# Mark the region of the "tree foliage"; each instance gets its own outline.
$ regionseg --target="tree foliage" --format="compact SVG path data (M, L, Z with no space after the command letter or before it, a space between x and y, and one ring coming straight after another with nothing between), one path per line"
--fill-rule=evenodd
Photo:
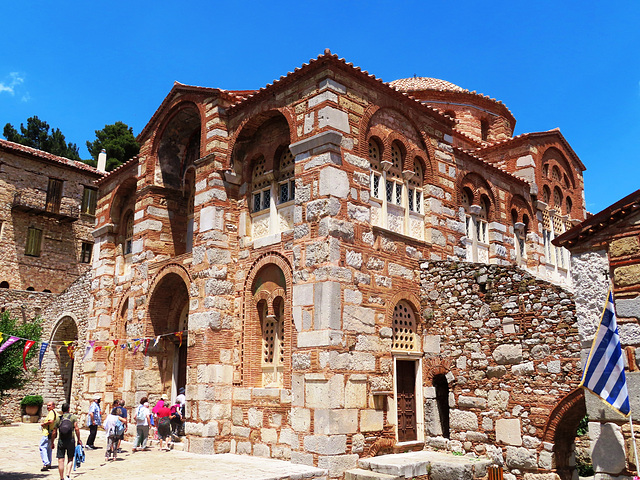
M55 155L68 158L74 160L80 160L77 144L69 142L67 143L65 137L59 129L55 128L49 133L50 127L48 123L40 119L36 116L28 117L26 127L21 123L19 132L9 123L6 124L3 131L3 135L7 140L51 153Z
M30 379L32 374L24 370L22 356L25 342L20 340L0 353L0 398L6 395L8 390L20 388L26 384ZM0 329L3 339L1 343L5 341L11 336L15 336L32 340L36 342L27 355L27 361L38 353L37 345L40 341L42 333L42 321L40 317L25 323L18 323L16 319L7 311L0 313Z
M95 166L100 152L105 148L107 155L107 161L106 170L110 171L116 168L138 154L140 148L133 134L133 129L121 121L117 121L115 124L107 125L102 129L95 131L96 139L92 142L86 141L87 148L94 160L90 162L86 162Z

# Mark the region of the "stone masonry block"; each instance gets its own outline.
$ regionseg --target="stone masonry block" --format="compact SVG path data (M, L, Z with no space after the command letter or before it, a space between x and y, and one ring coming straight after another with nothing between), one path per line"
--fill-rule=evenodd
M314 433L324 435L352 434L357 432L358 426L358 409L318 409L314 410Z
M520 420L516 418L514 419L497 419L495 424L496 440L498 443L502 443L513 446L522 446L522 440Z
M353 330L362 333L374 333L375 329L375 311L369 308L352 305L345 305L343 313L343 328L346 330Z
M634 236L617 239L612 241L609 246L609 255L612 257L617 257L636 254L640 249L640 242L638 236Z
M349 193L349 181L347 172L333 167L325 167L320 171L319 188L319 196L332 196L340 198L347 198Z
M333 127L346 133L350 133L350 129L348 115L347 113L330 106L322 107L318 112L318 128L321 129L326 126Z
M627 286L636 285L640 284L640 264L632 265L618 267L614 271L614 282L617 286L622 287Z
M310 422L311 418L310 414L310 410L305 408L297 408L295 407L291 409L291 425L292 429L296 432L308 432L310 427Z
M314 303L315 307L314 318L314 329L319 330L330 328L337 330L341 328L340 321L341 299L341 287L339 282L323 282L315 284L314 295Z
M459 410L450 410L450 427L454 430L466 431L470 430L473 431L478 430L478 418L476 414L472 412L465 411Z
M360 417L360 431L362 432L381 431L383 428L383 411L375 410L361 410Z
M310 306L314 304L314 284L299 284L293 286L293 306Z
M332 436L318 435L309 435L304 438L304 450L323 455L337 455L346 453L346 435L336 435Z

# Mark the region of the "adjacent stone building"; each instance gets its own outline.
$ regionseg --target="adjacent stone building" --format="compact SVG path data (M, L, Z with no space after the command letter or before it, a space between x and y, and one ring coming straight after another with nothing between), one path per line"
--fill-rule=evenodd
M103 175L89 165L0 139L0 277L0 304L3 311L8 310L21 321L29 321L37 316L42 316L44 331L42 340L49 342L75 341L84 337L89 304L88 289L91 269L97 188L93 183ZM42 393L44 397L58 402L71 399L73 386L79 392L79 371L65 348L56 353L52 347L34 381L29 385L27 393ZM20 409L17 405L23 395L14 395L3 404L0 412L10 418L20 417Z
M626 375L630 397L631 413L636 423L640 419L637 415L640 410L640 374L637 369L640 358L640 264L640 189L627 196L576 226L554 241L556 245L567 248L571 251L574 282L580 285L575 294L577 317L583 357L586 359L599 324L609 288L613 290L619 333L625 359ZM594 395L586 393L586 407L590 422L589 426L593 452L592 456L595 472L606 475L633 474L637 469L632 447L628 420L607 406Z
M421 449L427 444L473 455L487 455L505 466L511 477L555 469L569 479L571 438L557 437L558 425L574 413L571 394L580 377L574 306L563 286L570 286L568 251L550 244L554 237L585 218L582 163L558 130L512 137L516 119L501 102L437 79L419 77L385 83L328 52L258 91L232 91L175 84L139 136L140 155L100 179L90 308L85 345L93 346L84 364L83 409L95 392L134 404L143 396L175 395L184 386L187 399L186 446L195 453L232 452L287 459L328 469L330 477L339 478L361 458L386 448ZM570 419L566 431L578 426Z

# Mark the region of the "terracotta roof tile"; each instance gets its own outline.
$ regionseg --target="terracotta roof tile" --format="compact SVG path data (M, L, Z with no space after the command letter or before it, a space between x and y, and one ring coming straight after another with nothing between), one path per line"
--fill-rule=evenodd
M26 154L51 161L65 166L89 172L95 175L100 176L104 175L104 173L89 165L82 162L73 160L63 157L57 156L47 152L23 145L5 140L0 139L0 147L7 150L20 153Z
M401 92L408 92L420 90L429 90L448 91L465 92L469 93L469 91L450 82L430 77L410 77L412 78L407 78L395 80L389 83L390 86Z

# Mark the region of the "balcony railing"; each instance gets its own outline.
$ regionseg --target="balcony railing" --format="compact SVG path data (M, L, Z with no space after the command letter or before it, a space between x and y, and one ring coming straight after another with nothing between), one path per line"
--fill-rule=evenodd
M80 211L79 206L66 203L64 197L59 205L47 204L46 198L46 194L39 192L16 192L12 204L12 209L20 211L54 218L61 222L74 222L79 219L79 215Z

